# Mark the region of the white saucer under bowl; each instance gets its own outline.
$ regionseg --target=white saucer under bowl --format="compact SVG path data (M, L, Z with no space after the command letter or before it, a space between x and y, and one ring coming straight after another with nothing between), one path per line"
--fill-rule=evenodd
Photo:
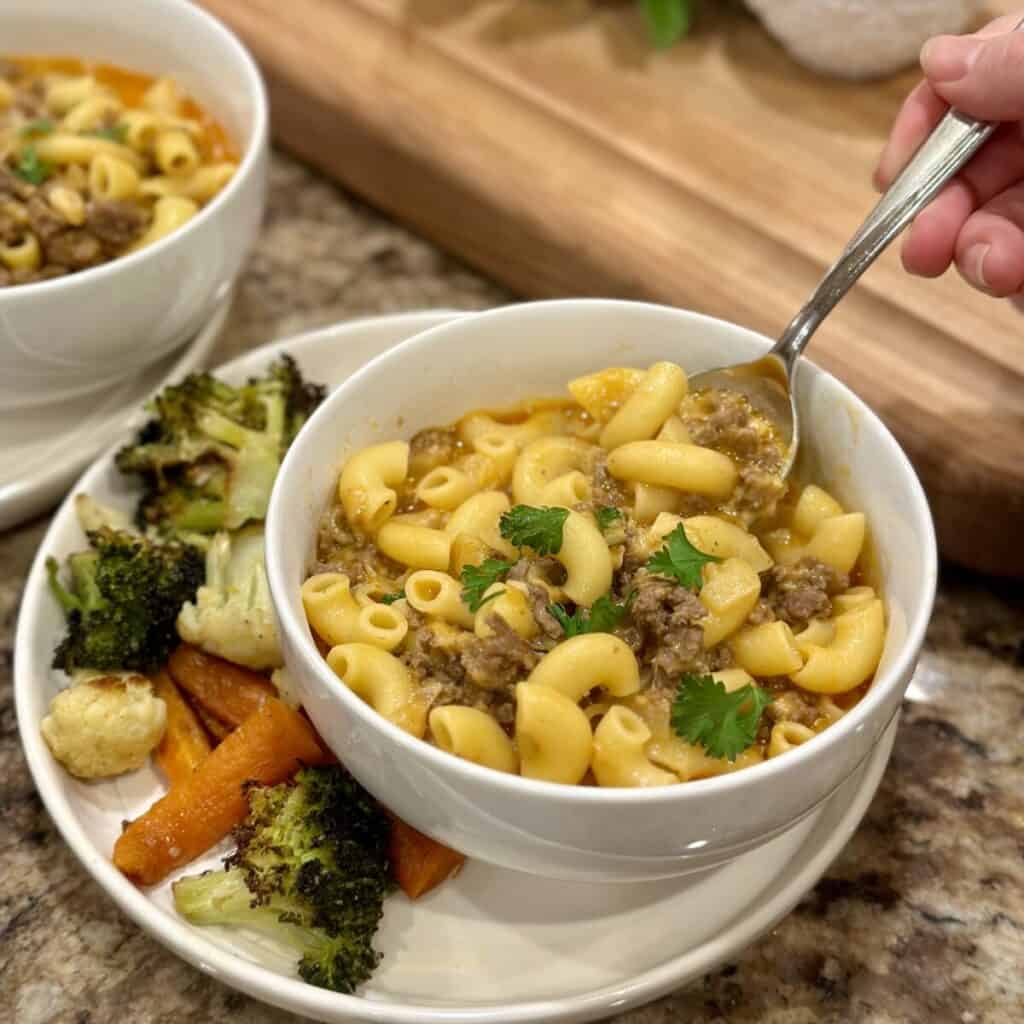
M10 528L53 506L91 459L141 420L141 405L153 392L203 366L223 330L233 296L229 291L200 332L181 349L109 389L26 410L0 410L0 514L0 530Z
M63 623L45 584L44 556L68 554L83 542L70 502L64 503L51 526L30 574L19 621L15 654L15 699L22 740L34 779L49 812L81 862L123 911L164 945L200 969L258 999L325 1022L393 1022L397 1024L491 1024L596 1020L654 999L729 960L780 920L818 880L858 827L884 772L897 728L894 720L868 759L819 809L792 829L724 867L686 878L631 885L576 884L541 879L471 861L459 876L414 905L399 894L388 900L378 942L384 960L371 982L358 996L343 996L306 985L294 978L289 959L263 940L235 931L193 928L173 913L169 881L151 890L138 890L113 867L108 857L123 820L139 813L162 793L162 782L151 768L104 783L85 784L68 777L52 759L39 734L39 723L61 682L48 665ZM236 382L258 373L280 352L292 354L309 378L334 387L375 354L454 314L421 313L341 324L252 352L222 368L223 377ZM129 508L133 499L112 465L112 448L92 466L75 488ZM181 872L190 873L217 865L219 850Z

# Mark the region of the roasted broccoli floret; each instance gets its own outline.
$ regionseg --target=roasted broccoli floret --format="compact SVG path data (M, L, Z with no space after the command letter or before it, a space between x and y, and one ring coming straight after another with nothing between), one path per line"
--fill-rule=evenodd
M172 533L229 531L265 517L271 489L284 452L324 394L324 388L306 382L291 357L282 356L262 378L253 378L243 386L235 388L207 373L190 375L179 384L165 388L147 407L155 416L141 430L134 442L117 452L116 464L123 473L139 477L145 490L137 511L138 525Z
M210 540L206 553L206 582L198 591L195 602L185 603L177 619L178 631L182 639L222 658L258 670L279 668L283 661L264 562L264 537L262 524L253 524L231 534L220 532Z
M175 908L193 924L250 927L265 931L299 952L298 972L306 982L348 994L370 977L380 958L371 943L382 914L383 899L393 887L387 850L390 824L385 812L340 765L301 769L291 783L249 789L249 816L234 835L238 849L224 860L224 869L184 878L173 884Z
M131 533L103 527L87 532L90 548L71 555L67 562L71 582L66 586L60 582L58 562L52 558L46 560L51 587L67 618L67 633L54 652L53 666L71 674L76 668L150 670L162 664L179 640L174 625L182 604L193 599L204 578L203 556L195 547L179 542L162 543Z

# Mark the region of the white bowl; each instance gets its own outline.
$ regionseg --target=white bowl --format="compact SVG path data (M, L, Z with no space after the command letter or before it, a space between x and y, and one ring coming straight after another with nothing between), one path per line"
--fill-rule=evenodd
M154 245L94 268L50 281L0 288L0 409L7 410L44 404L101 388L156 361L195 334L228 291L256 237L265 204L268 139L267 103L259 72L245 48L220 22L186 0L105 0L101 3L83 3L79 0L5 0L0 6L0 52L7 54L56 54L103 61L154 75L169 74L222 125L243 155L238 172L227 187L188 224Z
M727 776L648 790L569 787L501 774L455 758L391 725L338 681L318 652L304 618L299 589L314 548L317 521L333 490L340 466L351 452L366 444L411 435L425 426L449 423L469 408L504 404L521 397L564 394L568 379L610 365L644 365L673 358L691 371L757 356L768 347L767 339L733 324L665 307L601 299L523 304L469 317L424 332L372 361L333 393L307 424L285 458L272 497L267 526L268 574L288 668L299 686L304 705L321 734L365 787L412 825L473 857L532 873L577 880L638 880L682 874L726 861L778 834L817 807L869 754L899 707L923 641L936 585L936 550L932 522L921 486L903 451L875 415L842 384L810 363L802 367L797 386L806 459L816 478L868 518L889 615L886 647L875 681L861 703L823 734L784 756Z

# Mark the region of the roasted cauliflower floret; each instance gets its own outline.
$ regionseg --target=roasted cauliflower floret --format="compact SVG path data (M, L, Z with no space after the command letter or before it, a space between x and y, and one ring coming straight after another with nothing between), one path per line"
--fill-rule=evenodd
M177 620L177 630L182 639L206 651L238 664L257 670L278 668L283 662L264 563L264 538L262 526L253 525L231 534L220 532L210 541L206 556L206 584L198 589L194 603L188 602L182 608Z
M132 771L141 767L163 736L166 720L166 707L163 701L155 696L147 679L138 675L94 677L62 691L51 702L50 711L41 724L42 735L54 756L72 775L87 779L107 777Z

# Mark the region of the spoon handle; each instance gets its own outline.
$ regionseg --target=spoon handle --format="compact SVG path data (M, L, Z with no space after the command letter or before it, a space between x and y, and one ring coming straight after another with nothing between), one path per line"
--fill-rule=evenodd
M821 281L808 301L785 329L772 351L780 357L789 372L824 318L889 244L971 158L995 130L996 124L975 120L951 108L946 114L877 204ZM1024 28L1023 18L1014 31Z

